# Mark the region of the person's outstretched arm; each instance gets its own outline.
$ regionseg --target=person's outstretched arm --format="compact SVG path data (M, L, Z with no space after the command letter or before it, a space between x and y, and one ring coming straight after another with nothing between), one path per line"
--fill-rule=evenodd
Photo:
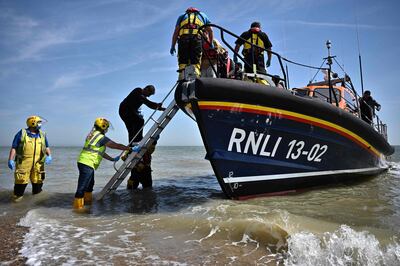
M157 110L164 111L165 109L166 108L162 107L162 103L158 103L154 102L151 101L146 98L145 97L144 104L147 106L152 109Z
M117 143L111 140L109 140L105 145L105 146L110 148L112 149L125 150L129 150L130 148L131 147L121 144Z

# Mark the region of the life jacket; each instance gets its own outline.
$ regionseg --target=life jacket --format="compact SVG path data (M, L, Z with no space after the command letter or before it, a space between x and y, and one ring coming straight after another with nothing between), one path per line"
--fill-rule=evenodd
M208 58L211 59L217 59L218 55L216 47L214 45L214 48L211 48L209 42L207 41L203 41L203 51L205 55L205 59L207 60Z
M93 168L96 169L98 168L103 158L106 148L104 145L102 146L99 145L100 140L104 138L104 134L101 132L97 130L92 130L87 137L83 148L79 156L78 161L80 163L84 164Z
M179 25L180 29L179 32L179 36L186 35L197 35L198 33L198 29L202 26L204 25L204 19L198 10L194 8L189 8L186 12L186 18L181 21Z
M44 131L39 130L39 138L30 137L27 133L26 129L21 129L21 139L16 151L16 156L17 164L22 164L23 161L28 160L32 160L33 164L39 161L44 161L46 152L45 135ZM29 170L31 169L26 169Z
M263 54L264 52L265 46L263 41L259 36L260 32L261 32L260 28L256 27L254 27L250 29L251 35L251 37L245 41L248 41L244 43L243 54L245 55L249 53L252 48L254 48L255 55L256 54ZM262 48L263 49L261 49L257 47L254 47L250 44L256 45Z

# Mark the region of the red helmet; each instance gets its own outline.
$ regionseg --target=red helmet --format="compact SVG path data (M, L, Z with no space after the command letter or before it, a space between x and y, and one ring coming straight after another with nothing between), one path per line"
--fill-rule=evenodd
M199 12L200 11L196 8L194 7L190 7L188 8L187 8L186 12L191 13L195 12Z

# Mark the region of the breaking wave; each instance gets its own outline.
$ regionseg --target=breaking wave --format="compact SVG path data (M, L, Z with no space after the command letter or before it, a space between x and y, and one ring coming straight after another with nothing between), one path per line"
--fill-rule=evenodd
M393 239L393 243L383 247L376 238L371 234L365 231L356 231L346 225L342 225L337 231L330 233L325 233L321 238L311 233L307 232L300 232L293 235L288 238L288 248L287 257L284 261L284 265L369 265L373 266L378 265L399 265L400 259L400 245Z

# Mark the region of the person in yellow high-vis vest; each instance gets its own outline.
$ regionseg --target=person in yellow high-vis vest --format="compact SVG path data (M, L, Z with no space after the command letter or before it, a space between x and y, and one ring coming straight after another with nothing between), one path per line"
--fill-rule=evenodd
M178 48L179 80L184 80L184 71L187 66L194 65L196 77L200 77L200 68L202 53L202 38L198 29L203 26L211 23L206 14L193 7L189 7L184 14L178 17L172 37L172 41L170 50L170 54L174 55L176 51L175 46L178 41ZM208 32L209 39L211 44L213 43L213 32L211 27L205 27L204 30Z
M261 24L258 22L253 22L250 29L242 33L239 38L235 41L235 52L234 61L237 62L237 54L241 46L243 45L242 53L247 63L245 66L245 73L255 73L266 74L266 71L265 67L269 67L271 63L271 59L272 55L271 51L272 47L272 44L267 34L261 30ZM264 52L266 49L268 58L266 63L264 63Z
M103 158L112 161L119 161L120 156L113 158L106 153L105 152L107 147L120 150L129 150L131 148L122 144L116 143L105 136L111 123L106 119L101 117L96 119L93 128L86 138L84 146L79 156L77 164L79 171L79 175L77 188L73 205L74 209L84 209L84 203L91 204L92 200L92 194L94 183L94 172L99 166Z
M22 129L15 135L9 155L8 166L11 170L15 170L14 176L15 180L13 199L16 202L21 200L23 196L28 183L31 181L32 185L32 194L37 194L42 191L43 181L45 178L44 164L50 164L52 160L51 153L45 132L41 131L42 118L38 116L29 116L26 122L28 128Z

